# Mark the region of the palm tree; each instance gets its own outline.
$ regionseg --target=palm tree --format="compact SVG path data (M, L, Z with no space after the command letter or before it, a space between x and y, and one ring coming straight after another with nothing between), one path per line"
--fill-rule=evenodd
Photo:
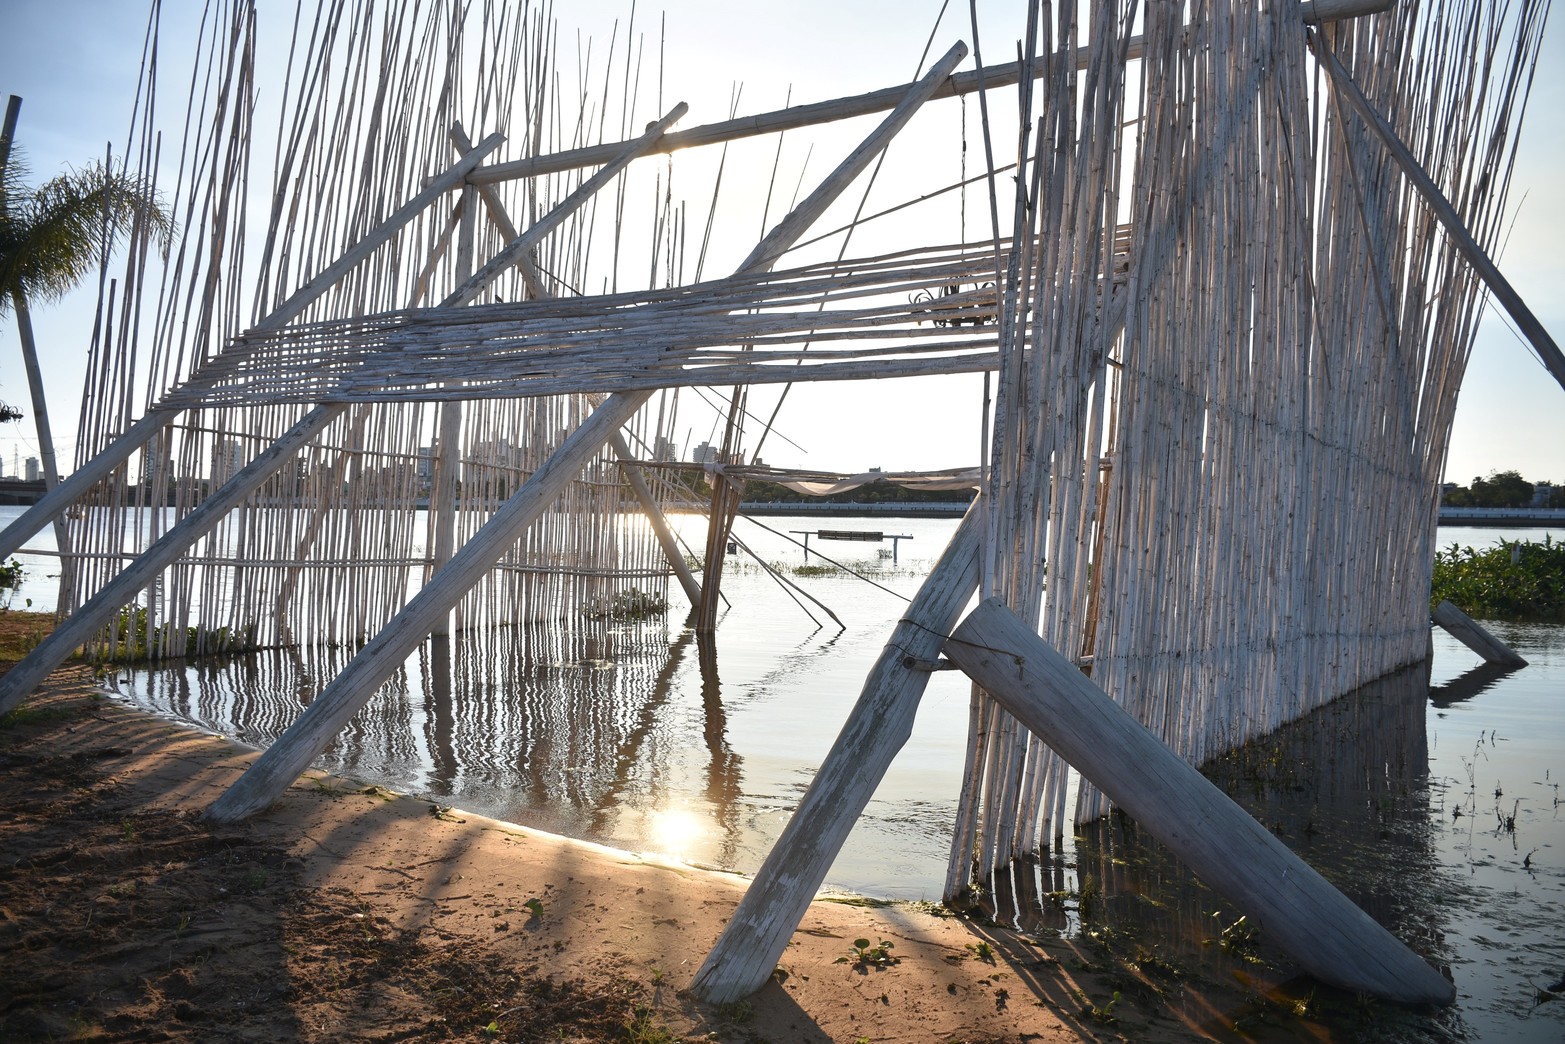
M11 96L0 136L0 320L14 307L37 428L46 486L51 489L59 479L27 302L54 300L73 288L100 263L124 234L157 236L166 254L172 223L156 195L126 175L100 162L75 170L28 191L26 168L13 153L12 142L21 99ZM12 407L3 409L19 416Z

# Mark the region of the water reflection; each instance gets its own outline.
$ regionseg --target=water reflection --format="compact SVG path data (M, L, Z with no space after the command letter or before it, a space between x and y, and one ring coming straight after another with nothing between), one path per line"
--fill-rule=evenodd
M1448 961L1439 906L1427 900L1439 892L1441 875L1431 833L1426 716L1428 664L1389 676L1317 711L1266 739L1204 766L1207 776L1392 933L1437 965ZM1296 970L1239 911L1204 886L1140 825L1118 813L1078 830L1071 849L1046 854L990 882L986 908L997 919L1037 934L1060 934L1102 944L1128 961L1131 971L1193 1029L1243 1039L1264 1022L1267 1033L1318 1035L1296 1012L1313 1004L1318 1015L1329 1010L1326 987L1295 983ZM1402 1014L1386 1014L1386 1029L1393 1036L1412 1031Z
M691 742L680 733L694 729L705 752L703 806L689 815L718 825L717 860L730 860L740 846L741 758L729 746L715 651L702 643L700 705L687 709L678 676L696 636L685 630L670 645L664 627L617 626L583 620L570 627L520 626L431 637L348 725L319 762L328 771L369 779L549 830L635 848L652 846L676 856L690 856L689 846L671 852L670 829L689 789L680 781ZM123 675L117 682L138 703L158 713L258 746L270 744L351 658L352 649L272 650L222 660Z

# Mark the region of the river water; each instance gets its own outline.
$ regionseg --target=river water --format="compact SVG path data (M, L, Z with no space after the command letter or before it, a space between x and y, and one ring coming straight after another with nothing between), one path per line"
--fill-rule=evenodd
M611 845L744 872L756 869L827 751L899 613L956 527L955 520L771 518L739 522L736 534L754 554L732 556L722 584L728 599L712 644L685 631L681 596L666 616L639 623L576 622L545 628L504 628L425 642L319 762L320 767L491 816ZM1452 970L1459 1002L1438 1013L1366 1013L1349 1005L1300 1002L1297 1019L1274 1003L1205 1015L1200 1023L1218 1035L1405 1040L1565 1040L1565 1000L1538 991L1565 976L1565 627L1494 624L1492 629L1532 662L1523 670L1501 675L1437 629L1431 665L1386 680L1207 770L1210 775L1337 885L1422 954ZM1211 942L1234 916L1131 823L1114 816L994 885L994 912L1030 930L1145 939L1212 976L1254 981L1253 993L1289 996L1288 969L1274 954L1269 972ZM956 671L933 674L912 735L827 878L831 888L888 898L940 898L967 726L968 687ZM271 651L213 664L117 672L109 684L122 698L175 720L257 746L271 742L344 664L349 653ZM824 528L902 535L895 564L873 543L811 541L811 566L822 552L853 570L795 574L805 555L785 534ZM30 575L17 598L52 606L51 559L21 555ZM1486 546L1500 539L1543 538L1543 531L1442 529L1439 543ZM758 562L781 571L840 618L841 628L809 600L795 600ZM682 519L691 546L702 546L702 521ZM1102 902L1080 903L1083 883Z

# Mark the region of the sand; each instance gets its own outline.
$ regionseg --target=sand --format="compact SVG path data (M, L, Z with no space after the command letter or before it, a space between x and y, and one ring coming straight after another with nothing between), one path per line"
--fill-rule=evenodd
M0 992L0 1039L196 1040L939 1041L1188 1040L1208 1035L1167 1000L1189 989L1105 956L1089 941L1040 940L926 907L815 902L767 986L745 1002L716 1008L697 1003L685 989L743 891L744 879L556 837L316 772L300 779L272 809L239 826L209 826L199 814L246 766L255 752L145 714L102 695L85 666L63 668L0 729L0 945L7 957ZM870 964L850 957L854 939L890 942L893 962Z

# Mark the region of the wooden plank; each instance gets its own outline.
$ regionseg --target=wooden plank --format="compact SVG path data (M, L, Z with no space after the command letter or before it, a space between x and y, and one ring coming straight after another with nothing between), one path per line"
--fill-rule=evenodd
M936 658L943 638L977 590L981 508L971 506L950 543L896 626L866 679L856 704L807 791L693 980L692 990L709 1003L729 1003L753 992L766 983L849 833L896 755L907 741L929 674L919 665Z
M1310 47L1329 74L1338 96L1348 103L1380 140L1445 228L1449 236L1537 352L1551 375L1565 389L1565 357L1556 343L1466 227L1460 216L1390 125L1373 106L1317 32L1312 30L1308 36Z
M1433 621L1481 657L1488 663L1513 668L1525 667L1529 662L1449 601L1445 599L1432 612Z
M1204 882L1244 912L1269 940L1284 949L1310 974L1324 982L1404 1004L1451 1003L1455 986L1356 906L1105 693L996 599L989 599L968 616L944 645L944 653L1011 713L1191 868Z

